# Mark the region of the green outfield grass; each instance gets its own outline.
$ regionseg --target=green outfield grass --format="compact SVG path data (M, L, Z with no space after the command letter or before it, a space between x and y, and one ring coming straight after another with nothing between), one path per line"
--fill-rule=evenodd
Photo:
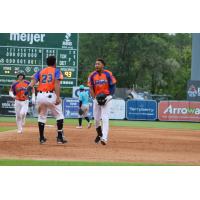
M15 127L9 127L1 126L0 128L0 132L8 131L11 130L15 130L17 128Z
M200 130L200 123L188 122L169 122L151 121L136 121L118 120L110 120L110 125L113 126L133 127L150 128L162 128L167 129L165 128L185 129L196 130ZM78 120L76 119L65 119L65 125L74 125L74 126L78 124ZM15 122L15 117L0 117L0 122ZM37 125L37 118L27 118L26 123L30 125L30 124L34 124ZM47 123L48 124L52 125L56 124L56 123L55 119L51 118L48 118ZM87 124L86 123L85 119L84 121L83 119L83 125Z
M117 162L95 162L77 161L60 161L42 160L9 160L5 159L7 160L0 160L0 166L178 166L180 165L170 164L164 164L146 163L135 163ZM182 166L181 164L180 166Z

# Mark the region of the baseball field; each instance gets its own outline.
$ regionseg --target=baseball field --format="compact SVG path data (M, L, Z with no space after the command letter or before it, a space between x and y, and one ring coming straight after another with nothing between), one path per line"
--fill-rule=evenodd
M15 121L15 117L0 117L0 165L3 166L168 166L175 165L179 166L186 165L200 165L200 123L178 122L161 122L157 121L153 122L143 121L122 121L110 120L110 128L109 141L106 146L98 145L93 142L96 135L95 128L87 129L85 121L82 129L76 129L77 119L65 119L64 130L68 143L64 145L58 145L56 142L56 127L54 119L49 119L45 128L45 134L48 140L46 144L42 145L39 144L38 135L37 118L27 118L23 134L17 134Z

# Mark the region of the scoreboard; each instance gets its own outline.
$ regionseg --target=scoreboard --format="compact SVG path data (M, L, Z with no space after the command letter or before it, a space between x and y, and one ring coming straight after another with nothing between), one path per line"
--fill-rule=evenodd
M78 65L78 33L0 33L0 86L10 86L14 80L16 80L17 73L21 72L25 74L28 80L35 72L46 67L46 58L51 55L55 55L57 63L57 67L62 71L64 78L61 83L61 87L66 88L71 88L77 85Z

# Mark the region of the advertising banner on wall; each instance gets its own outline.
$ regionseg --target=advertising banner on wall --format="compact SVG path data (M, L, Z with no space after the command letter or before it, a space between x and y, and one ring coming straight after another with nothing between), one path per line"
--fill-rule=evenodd
M188 121L199 122L200 120L200 102L182 101L162 101L159 103L158 110L158 117L160 121Z
M110 119L124 119L125 117L125 101L122 99L113 99L111 102L110 117Z
M14 105L15 101L8 95L1 95L0 98L0 115L5 115L14 116L15 114L15 110Z
M67 118L78 118L79 102L78 98L65 98L63 101L63 109L64 117ZM110 115L110 119L124 119L125 117L125 101L121 99L113 99L111 104ZM90 105L89 110L89 117L92 118L93 118L93 103L91 99L89 105Z
M156 120L157 118L157 103L156 101L148 100L145 101L141 100L129 100L127 101L126 112L126 118L129 120Z
M64 117L67 118L78 118L79 103L79 99L77 98L65 98L63 101L63 109ZM93 104L91 101L89 104L89 115L88 115L91 119L93 116Z

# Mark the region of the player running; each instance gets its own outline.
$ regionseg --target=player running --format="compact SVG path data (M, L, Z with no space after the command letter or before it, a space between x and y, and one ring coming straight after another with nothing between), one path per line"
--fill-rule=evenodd
M95 124L96 129L97 133L97 137L95 139L95 143L99 143L100 140L102 145L106 145L108 139L109 125L109 118L112 95L115 93L116 79L115 78L109 70L104 70L105 62L103 59L96 59L96 63L95 64L96 70L91 73L88 78L88 86L90 87L90 91L91 95L94 99L94 104L93 109ZM102 124L103 128L101 128L101 118L102 120Z
M49 56L47 59L47 67L38 71L38 72L33 75L32 80L27 90L29 92L34 85L38 82L39 82L38 88L37 89L38 93L37 96L38 116L38 124L40 136L39 140L40 144L44 144L47 140L44 135L44 129L47 118L47 114L48 108L52 113L57 121L57 143L59 144L63 144L68 142L64 138L63 127L64 119L61 102L60 93L60 83L63 78L63 75L60 69L56 68L56 60L55 56Z
M28 110L29 100L27 95L25 95L25 92L27 88L30 83L29 81L25 80L25 76L23 73L19 73L17 76L17 80L12 84L9 91L9 95L14 99L15 99L15 110L16 116L17 132L21 134L23 131L23 127L25 124L26 117ZM32 104L35 104L35 91L33 87L32 92Z

